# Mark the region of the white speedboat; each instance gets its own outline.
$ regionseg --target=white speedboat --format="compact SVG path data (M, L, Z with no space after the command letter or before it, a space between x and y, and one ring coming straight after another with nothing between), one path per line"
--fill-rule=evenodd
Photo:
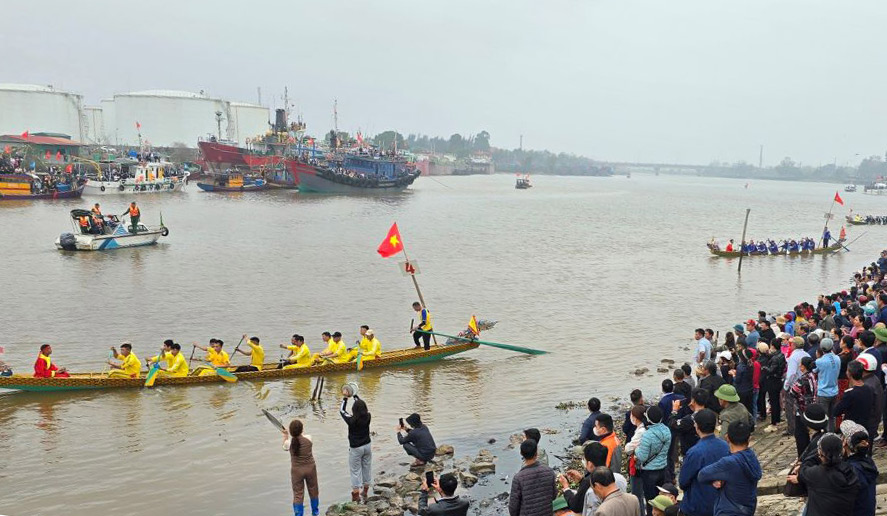
M105 180L105 177L87 180L83 193L87 195L114 195L148 193L168 193L182 190L187 180L189 173L185 171L180 172L176 170L174 164L167 162L143 162L130 169L133 177L118 179Z
M160 226L152 227L139 224L135 233L131 233L131 227L118 219L116 215L105 218L105 222L99 228L93 222L91 211L76 209L70 212L74 233L63 233L54 241L57 249L67 251L103 251L124 248L145 246L155 244L161 236L167 236L170 230L162 224L162 216ZM80 223L81 217L86 217L89 226L82 227Z

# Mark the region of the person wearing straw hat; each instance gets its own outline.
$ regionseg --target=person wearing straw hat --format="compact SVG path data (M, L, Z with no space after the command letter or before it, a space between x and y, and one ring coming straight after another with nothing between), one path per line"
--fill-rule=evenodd
M725 438L730 424L736 421L741 421L746 423L754 429L754 425L751 415L745 407L740 402L740 398L734 386L726 384L720 386L715 393L715 397L719 400L721 411L719 415L721 424L720 437Z

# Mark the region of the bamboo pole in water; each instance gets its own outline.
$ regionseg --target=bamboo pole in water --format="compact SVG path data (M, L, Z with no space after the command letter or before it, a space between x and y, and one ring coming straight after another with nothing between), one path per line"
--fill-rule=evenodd
M750 212L750 209L747 209L742 234L740 245L740 258L738 266L738 273L741 273L741 269L743 257L745 253L743 251L745 244L746 230Z

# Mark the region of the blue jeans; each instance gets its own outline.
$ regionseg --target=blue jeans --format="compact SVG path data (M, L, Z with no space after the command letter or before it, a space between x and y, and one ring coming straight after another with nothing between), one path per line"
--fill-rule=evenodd
M757 419L759 415L758 409L758 405L759 389L753 389L752 407L753 411L752 415L754 419Z

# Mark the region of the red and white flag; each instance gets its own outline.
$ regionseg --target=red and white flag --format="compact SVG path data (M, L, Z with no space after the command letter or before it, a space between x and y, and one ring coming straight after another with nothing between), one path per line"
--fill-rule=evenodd
M137 130L140 130L141 126L140 122L136 121L135 123Z

